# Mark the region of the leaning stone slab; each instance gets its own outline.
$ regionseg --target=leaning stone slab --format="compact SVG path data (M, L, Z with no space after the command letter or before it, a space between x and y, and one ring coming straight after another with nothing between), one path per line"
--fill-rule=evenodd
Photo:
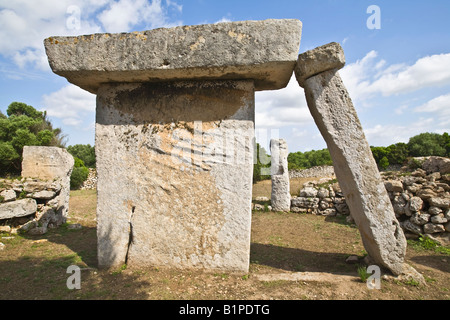
M345 56L342 49L338 43L333 42L319 47L301 54L298 57L298 61L295 68L295 75L298 82L303 87L306 79L325 71L335 69L341 69L345 64Z
M0 220L27 216L30 215L35 214L37 209L37 202L33 199L23 199L5 203L0 204Z
M278 20L232 22L192 26L183 26L172 28L162 28L140 32L112 34L96 34L71 37L52 37L45 39L44 43L49 62L53 72L66 78L70 82L92 93L97 93L101 83L152 82L183 80L231 80L254 79L256 90L270 90L283 88L288 84L297 58L300 42L302 25L301 21L288 19Z
M300 55L295 71L300 85L304 86L308 107L320 131L326 142L332 158L336 175L352 215L360 231L364 246L370 257L378 264L389 269L396 275L403 273L406 248L406 240L401 227L395 216L388 194L373 157L351 99L338 73L338 68L342 65L343 50L336 42L323 47L316 49ZM323 69L321 73L320 66L323 61ZM308 69L315 70L311 72L303 72ZM312 67L304 66L310 62ZM330 69L330 65L337 68ZM328 58L331 63L326 63Z
M282 139L273 139L270 141L271 159L271 181L272 185L271 194L271 203L273 211L289 211L290 209L291 198L290 193L290 183L287 158L288 156L288 150L286 141Z

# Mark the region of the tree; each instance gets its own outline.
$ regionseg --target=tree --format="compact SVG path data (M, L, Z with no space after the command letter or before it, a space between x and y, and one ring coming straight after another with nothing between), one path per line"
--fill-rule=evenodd
M401 165L405 163L406 162L409 155L409 150L407 144L403 143L398 143L396 144L390 145L390 146L386 148L387 154L386 156L390 164L397 164Z
M307 169L315 166L332 165L331 156L328 149L323 149L321 150L316 150L308 151L303 153L301 152L290 153L288 156L288 168L291 170L298 170Z
M427 156L447 156L448 154L446 146L446 142L447 136L441 135L434 133L422 133L411 138L408 143L408 147L410 156L416 157Z
M79 189L87 178L89 174L89 169L87 168L82 160L76 157L74 157L74 165L70 179L70 188L73 190Z
M385 157L387 157L388 151L387 153L387 148L383 147L375 147L371 146L370 149L371 147L372 154L377 164L379 164L381 159Z
M447 132L443 132L445 133L442 135L443 139L443 146L445 147L446 151L446 156L449 157L450 157L450 136Z
M95 148L89 144L85 145L79 144L67 147L67 151L72 154L72 156L76 157L80 159L84 162L85 166L89 168L95 168L96 164Z
M390 164L387 157L385 156L381 159L380 160L378 164L380 168L381 167L382 169L386 169L389 165Z
M45 112L38 111L33 107L21 102L12 102L7 109L7 116L0 112L0 177L9 174L19 174L21 170L22 155L23 147L32 145L41 146L53 146L64 147L64 141L65 137L60 128L54 129Z

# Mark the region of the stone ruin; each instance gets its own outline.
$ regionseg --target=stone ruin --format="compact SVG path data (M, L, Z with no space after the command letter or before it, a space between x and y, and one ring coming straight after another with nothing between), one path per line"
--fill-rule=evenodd
M21 179L0 179L0 231L15 233L19 232L34 235L41 235L46 233L49 228L55 228L66 222L68 214L70 191L70 178L74 163L73 157L64 149L56 147L24 146Z
M330 150L337 177L359 229L367 252L376 263L399 275L405 271L404 259L406 240L398 223L353 105L337 70L345 64L342 48L334 43L298 55L302 26L299 20L263 20L165 28L141 32L46 38L44 42L50 65L54 73L64 77L70 82L97 95L96 122L96 148L98 179L97 233L99 267L114 267L125 263L141 266L161 266L247 272L249 267L254 124L254 91L281 89L287 85L294 70L300 86L304 87L309 108ZM272 179L282 181L288 173L282 165Z

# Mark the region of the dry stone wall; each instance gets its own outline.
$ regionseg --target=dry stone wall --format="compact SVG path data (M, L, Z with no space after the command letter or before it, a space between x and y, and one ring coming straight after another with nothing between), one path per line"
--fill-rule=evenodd
M87 178L83 183L83 184L80 189L83 190L93 190L97 188L97 173L95 168L89 168L89 173Z
M0 179L0 232L17 233L25 233L33 235L38 235L45 234L49 228L55 228L65 222L65 217L63 214L65 208L58 199L61 193L62 185L57 181L48 181L30 178L26 178L21 180L14 180Z
M316 177L335 176L335 174L333 166L316 166L314 167L302 170L290 170L289 172L289 176L291 179L294 178L301 178Z
M395 215L407 237L414 237L420 235L428 235L447 244L450 239L450 158L430 157L423 161L422 167L410 172L405 171L393 172L387 172L382 175L387 193L392 204ZM291 201L291 212L308 213L320 215L347 215L349 222L353 220L343 194L336 180L329 181L325 180L307 182L299 192L298 196L293 197Z

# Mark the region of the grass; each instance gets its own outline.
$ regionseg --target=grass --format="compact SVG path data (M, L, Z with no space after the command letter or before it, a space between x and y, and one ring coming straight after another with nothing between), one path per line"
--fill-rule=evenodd
M450 268L447 260L449 248L435 245L425 238L414 242L408 241L407 261L427 278L427 287L417 287L414 282L400 284L393 281L382 281L382 290L368 290L365 284L357 279L367 279L367 274L360 275L355 266L344 262L349 255L364 256L365 252L358 229L353 225L346 223L343 217L327 217L302 214L255 211L252 216L250 267L248 272L237 273L217 271L207 272L200 270L176 270L157 267L140 268L124 265L112 270L97 269L96 205L96 191L71 191L69 223L80 223L83 228L71 230L64 225L41 236L11 235L4 233L0 235L0 241L5 244L5 249L0 252L0 299L66 299L70 300L85 299L148 299L207 300L226 299L245 300L292 299L450 299ZM330 273L338 277L342 275L352 275L357 281L334 283L323 281L300 282L280 280L266 281L257 280L259 275L293 273L297 272L320 273ZM81 290L69 290L66 286L68 275L66 271L71 264L81 267Z
M367 272L367 268L368 267L361 265L357 267L357 272L362 282L366 283L368 279L371 275L371 274Z
M408 245L409 245L416 250L421 251L434 251L435 253L439 253L445 255L449 255L450 257L450 249L449 247L441 246L440 244L426 236L422 235L416 240L408 240Z

